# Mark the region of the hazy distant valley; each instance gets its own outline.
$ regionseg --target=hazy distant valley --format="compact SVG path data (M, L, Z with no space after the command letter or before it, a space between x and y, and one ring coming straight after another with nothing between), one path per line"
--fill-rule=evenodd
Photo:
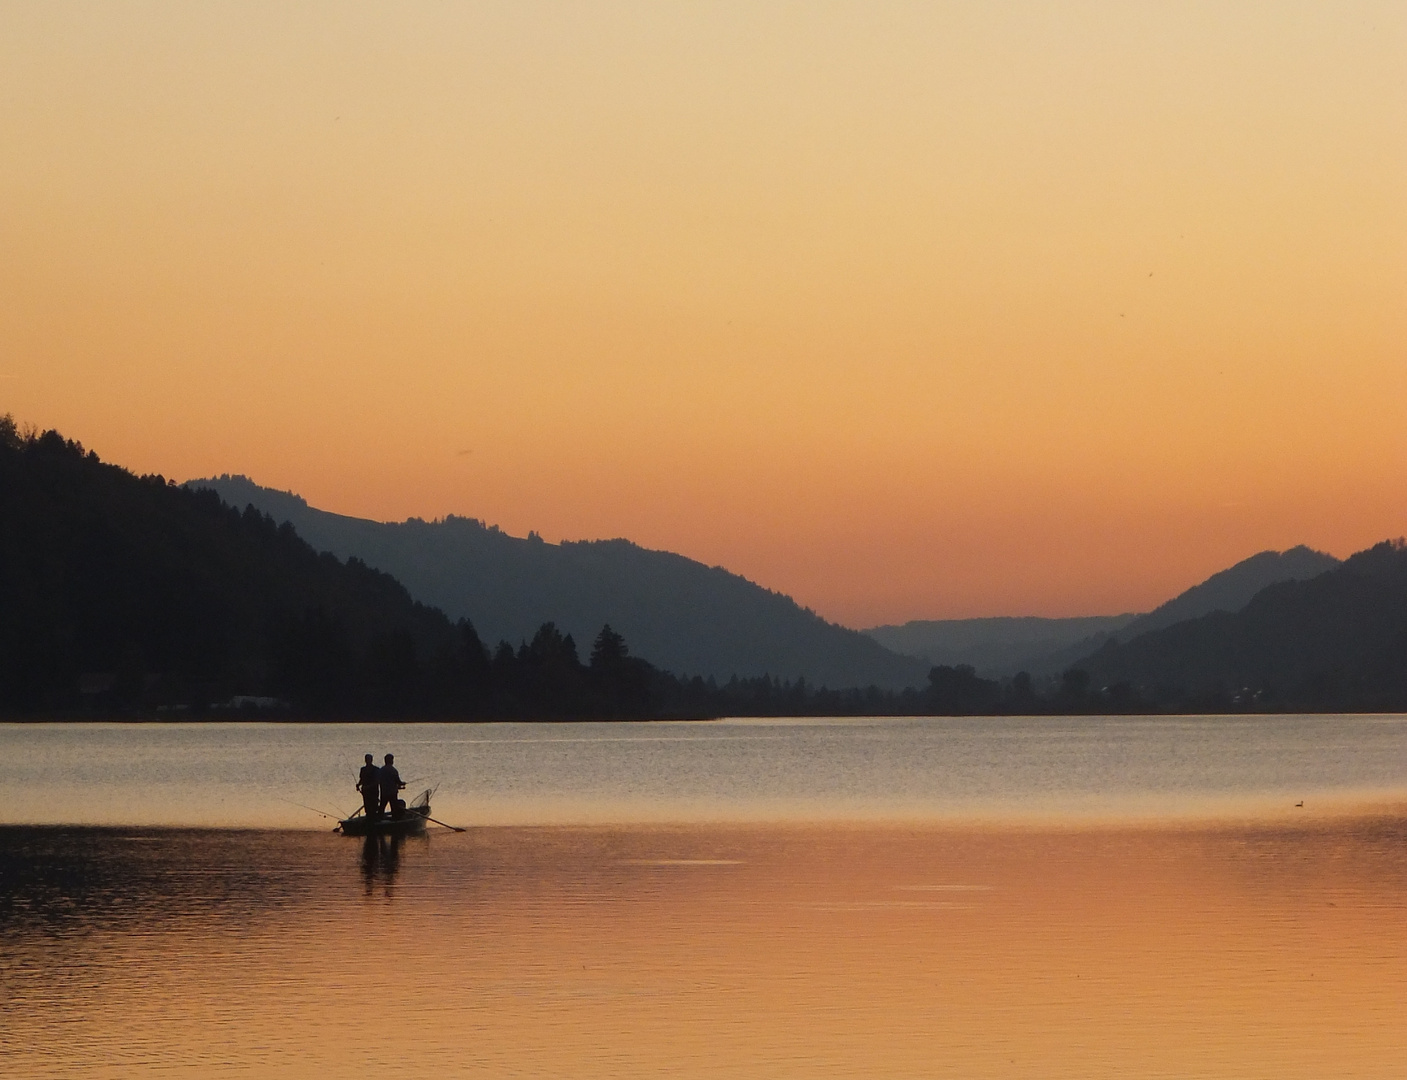
M933 664L971 665L980 675L991 678L1010 677L1023 670L1034 676L1052 676L1083 660L1110 641L1129 641L1139 635L1217 611L1238 612L1260 591L1278 582L1313 578L1341 564L1334 557L1300 545L1284 552L1265 551L1246 559L1192 587L1148 613L1068 618L1002 617L949 620L918 620L895 626L880 626L864 631L894 652L923 659Z

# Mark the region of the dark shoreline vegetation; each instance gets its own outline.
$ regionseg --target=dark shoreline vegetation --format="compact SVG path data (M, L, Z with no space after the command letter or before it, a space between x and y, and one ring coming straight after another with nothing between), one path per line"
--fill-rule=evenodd
M484 521L452 515L432 521L377 522L318 510L295 494L265 488L245 478L225 476L185 482L191 488L212 488L228 506L252 506L281 524L287 521L313 547L344 560L354 557L395 577L416 600L443 611L453 621L468 617L485 643L530 641L547 621L585 648L607 623L658 668L724 681L771 673L841 687L876 685L893 690L922 684L933 663L970 663L969 658L922 660L910 652L889 650L868 634L832 623L792 599L718 566L711 566L672 552L647 549L624 538L547 542L534 533L517 538Z
M1382 543L1316 578L1272 584L1236 613L1216 612L1103 647L1053 680L983 679L970 666L935 666L924 687L895 691L875 687L836 689L767 676L722 680L671 674L632 654L623 636L604 625L582 661L575 641L549 621L528 640L487 647L466 618L454 624L439 610L416 602L396 579L359 561L317 552L292 529L253 509L231 509L211 490L189 490L159 476L138 477L53 432L20 431L9 416L0 417L0 717L12 719L231 719L254 716L306 719L502 719L701 718L727 716L966 715L1196 712L1397 711L1407 707L1407 548L1400 541Z

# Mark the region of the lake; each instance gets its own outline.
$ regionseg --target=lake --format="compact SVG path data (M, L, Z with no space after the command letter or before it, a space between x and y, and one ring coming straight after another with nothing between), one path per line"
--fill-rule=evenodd
M7 1076L190 1076L913 1077L1400 1077L1407 1044L1407 717L1288 717L906 719L554 725L0 725L7 780L0 840L0 1064ZM362 753L392 750L403 777L436 789L434 816L469 829L396 842L340 838L318 814L354 808L352 784Z

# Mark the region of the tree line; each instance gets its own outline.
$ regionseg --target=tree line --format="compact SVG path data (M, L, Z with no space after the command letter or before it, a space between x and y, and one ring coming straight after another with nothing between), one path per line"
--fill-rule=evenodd
M625 639L607 624L582 656L574 639L548 621L528 640L487 645L467 620L452 624L441 611L415 602L395 579L359 561L316 552L290 528L251 508L226 507L213 492L187 490L160 476L134 476L55 432L22 431L6 416L0 418L0 714L11 716L222 716L252 714L326 718L540 719L954 713L1037 707L1041 701L1025 681L999 686L964 668L934 668L927 688L895 692L874 688L833 689L767 675L722 681L669 673L632 654ZM1046 703L1054 707L1078 700L1070 694Z
M723 681L664 671L633 654L621 634L603 625L583 659L575 641L549 621L520 643L485 644L467 619L454 624L439 610L416 602L396 579L359 561L317 552L291 528L252 508L232 509L210 490L191 491L159 476L135 476L54 432L22 431L7 415L0 418L0 716L221 716L248 713L310 718L545 719L821 715L1116 713L1401 707L1407 703L1407 546L1381 544L1314 580L1270 586L1239 614L1216 613L1106 648L1056 679L984 679L967 666L934 666L925 686L895 692L872 687L837 689L767 675Z

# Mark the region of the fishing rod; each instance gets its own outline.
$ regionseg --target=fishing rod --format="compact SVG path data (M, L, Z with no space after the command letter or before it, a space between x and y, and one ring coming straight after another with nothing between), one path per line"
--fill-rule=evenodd
M332 820L339 821L343 819L345 815L327 812L323 810L282 797L276 797L281 801L310 811Z

